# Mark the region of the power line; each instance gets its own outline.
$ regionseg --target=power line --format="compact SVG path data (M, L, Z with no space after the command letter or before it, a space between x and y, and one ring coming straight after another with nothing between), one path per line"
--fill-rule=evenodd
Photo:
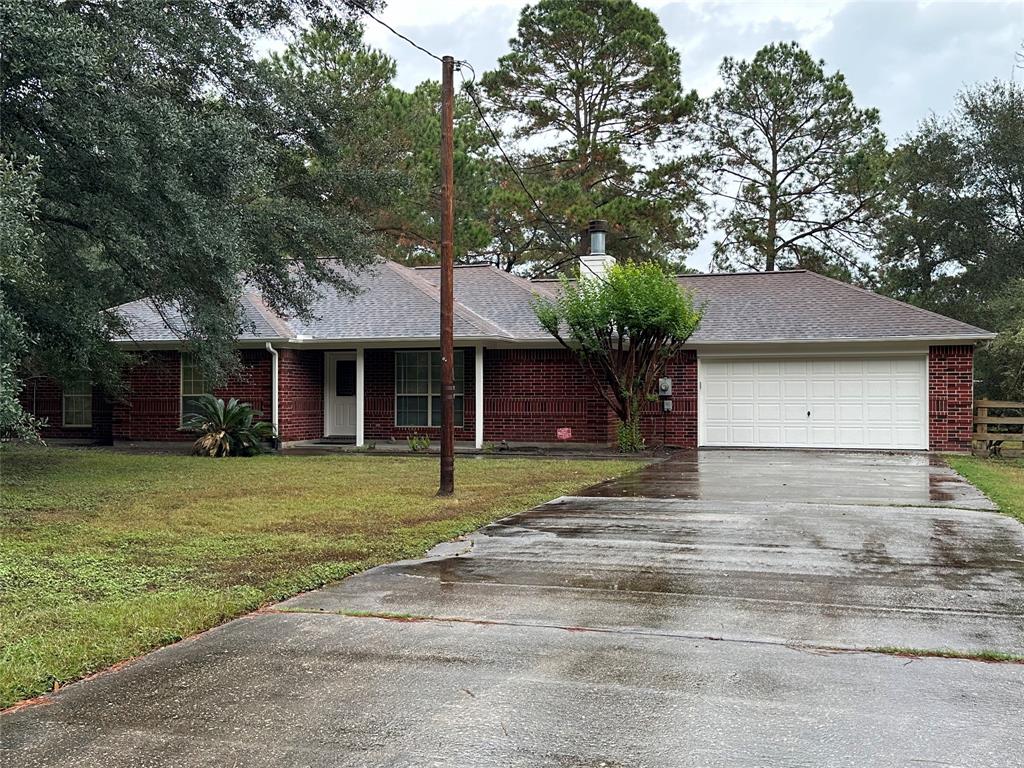
M488 132L494 145L497 149L536 211L569 256L548 266L547 271L554 270L571 261L578 261L581 266L585 266L595 277L602 278L590 265L583 261L581 257L565 239L543 209L528 187L521 174L501 144L496 131L489 122L483 109L476 96L475 89L476 72L468 61L458 61L457 66L462 77L466 91L474 105L481 120ZM473 75L472 80L467 80L461 71L461 66L466 66Z
M349 0L352 6L361 13L389 31L396 36L415 48L438 61L443 63L442 57L434 53L428 49L417 43L391 26L375 15L368 9L360 3L353 0Z
M472 65L467 60L458 60L455 65L463 81L466 91L474 105L483 124L487 130L494 145L532 205L552 234L557 239L568 256L547 266L544 271L550 272L572 261L578 261L581 266L586 267L596 278L603 279L590 265L585 263L572 246L562 235L530 190L518 169L503 147L496 131L488 120L475 92L476 73ZM367 8L354 0L350 0L352 6L360 12L414 48L443 64L443 58L416 42L376 16ZM462 72L462 67L468 68L472 74L472 79L467 80Z

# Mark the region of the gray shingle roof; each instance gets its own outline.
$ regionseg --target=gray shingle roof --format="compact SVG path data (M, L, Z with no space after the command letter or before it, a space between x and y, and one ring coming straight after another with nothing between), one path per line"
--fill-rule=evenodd
M322 297L313 306L314 319L307 322L295 320L289 321L297 335L328 339L391 339L436 337L439 333L440 294L438 287L413 270L392 262L381 262L366 270L358 272L343 270L344 276L359 289L355 295L341 294L331 288L326 289ZM457 338L484 338L505 336L501 329L460 302L455 307L454 330Z
M993 336L984 330L806 271L679 276L679 283L693 292L697 301L706 305L704 320L691 341L704 344L749 342L931 339L940 340L982 340ZM439 321L439 269L435 267L411 269L392 262L380 262L368 269L355 272L337 267L358 291L353 295L327 287L313 306L313 320L283 319L268 309L257 292L249 291L242 296L242 312L246 322L239 340L393 340L437 338ZM455 272L455 337L461 339L529 342L552 341L535 320L532 304L534 294L554 295L558 284L550 281L531 282L488 265L458 267ZM141 343L178 341L185 331L179 313L171 309L161 314L147 301L136 301L117 308L133 328L130 339Z
M695 343L760 342L772 341L891 340L918 338L957 339L992 338L987 331L809 271L795 270L779 272L696 275L679 276L680 284L692 291L698 303L706 302L705 317L691 340Z
M490 265L468 265L455 268L454 276L454 289L456 301L472 308L500 328L510 337L518 339L538 339L547 340L551 338L537 322L532 303L539 289L528 280L511 274ZM440 267L419 267L415 271L436 286L440 281Z
M129 335L117 340L144 342L173 342L182 340L186 334L186 324L179 309L172 305L158 305L147 299L125 303L113 309L129 323ZM267 308L259 294L254 291L245 291L240 300L243 326L238 336L239 340L285 339L293 337L294 333L287 323Z

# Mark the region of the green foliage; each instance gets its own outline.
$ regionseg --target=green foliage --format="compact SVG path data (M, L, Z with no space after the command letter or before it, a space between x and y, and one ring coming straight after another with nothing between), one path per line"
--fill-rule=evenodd
M816 61L796 43L773 43L761 49L750 62L725 57L719 69L724 84L707 102L705 143L718 178L716 191L726 207L718 222L725 236L715 243L715 265L726 270L738 266L760 270L799 266L845 278L864 269L859 259L869 244L885 167L885 143L876 109L858 109L842 74L825 75L823 61Z
M380 140L359 117L365 90L313 78L297 89L277 61L256 61L251 39L294 28L302 21L358 42L359 31L339 5L319 0L252 0L246 3L182 0L169 13L166 3L95 0L88 2L3 2L4 55L0 68L4 121L0 151L8 170L34 180L35 214L31 221L32 238L19 241L31 255L33 280L3 278L4 303L25 336L21 365L69 378L85 373L111 390L121 366L108 339L125 329L107 307L146 296L179 307L207 371L216 374L231 366L232 339L246 323L237 313L237 297L245 284L261 289L273 308L301 316L309 311L315 282L340 283L324 256L359 264L371 255L375 241L362 210L382 204L389 190L388 175L360 162Z
M996 399L1024 399L1024 196L1024 88L1019 84L996 81L962 91L955 111L947 117L928 119L895 152L889 177L891 202L878 236L879 288L889 295L1000 333L997 341L979 350L976 361L983 393Z
M407 264L435 263L440 247L440 83L426 80L409 93L393 87L388 89L380 125L398 151L397 168L407 181L391 203L377 213L376 226L389 240L393 258ZM484 259L501 261L492 257L501 233L492 224L491 199L500 165L491 157L491 139L485 134L475 108L465 95L456 93L454 114L455 256L460 261Z
M549 499L635 468L638 463L543 459L457 460L459 499L436 499L436 464L411 457L340 455L316 457L259 456L244 462L210 462L184 455L151 455L95 450L65 450L1 446L0 455L0 708L207 628L245 612L385 562L419 556L434 545Z
M407 439L408 447L414 452L424 452L430 449L430 441L429 437L417 433L409 436Z
M23 295L40 296L42 291L37 278L38 271L37 236L33 228L37 205L36 188L38 177L38 163L33 160L18 168L6 158L0 157L0 439L36 441L41 423L23 409L18 398L23 386L20 375L22 360L31 341L24 320L11 310L8 297L13 291Z
M515 213L523 259L533 261L537 272L566 257L564 242L572 244L590 219L600 218L610 221L610 243L624 259L674 260L693 247L700 227L695 165L684 151L698 97L682 90L678 53L671 47L656 15L628 0L542 0L523 9L510 52L499 59L497 70L485 74L481 80L496 122L513 125L512 138L522 140L516 163L523 168L527 183L555 225L559 235L555 237L516 182L509 181L496 194L502 206Z
M975 456L949 455L944 458L953 468L970 482L976 485L998 505L1000 511L1015 518L1024 524L1024 459L979 458Z
M679 286L674 276L653 263L633 264L613 264L604 279L591 278L574 281L562 278L560 295L555 301L539 298L535 301L535 311L541 325L566 348L574 351L596 387L615 412L622 424L619 434L622 450L638 450L643 444L638 421L642 404L653 389L668 360L676 355L699 325L702 310L694 307L691 296Z
M196 411L185 418L181 431L200 433L193 445L193 454L214 457L239 456L253 456L263 451L262 443L274 437L274 428L272 423L253 420L260 414L247 403L240 403L235 397L226 402L207 393L194 399L190 406Z
M617 428L617 444L621 452L626 453L632 453L641 451L646 448L646 443L642 433L639 417L639 410L634 410L631 420L627 422L620 422Z

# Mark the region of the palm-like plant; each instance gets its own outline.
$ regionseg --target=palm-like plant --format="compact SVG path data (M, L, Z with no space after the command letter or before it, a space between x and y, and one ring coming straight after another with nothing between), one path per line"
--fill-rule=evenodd
M275 436L272 423L253 420L262 414L247 403L241 403L233 397L228 402L205 393L192 401L193 412L185 418L181 430L199 434L193 445L192 454L215 457L230 456L250 456L262 452L262 442Z

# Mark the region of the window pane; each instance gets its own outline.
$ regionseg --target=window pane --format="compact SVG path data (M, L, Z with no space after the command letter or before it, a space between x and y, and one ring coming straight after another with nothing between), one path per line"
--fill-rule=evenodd
M63 425L68 426L92 426L92 384L87 380L80 380L64 385L63 394Z
M181 358L182 372L182 395L197 395L210 393L212 388L205 379L200 368L196 363L194 356L189 353L183 353Z
M396 425L401 426L428 426L428 396L409 396L401 395L396 398Z
M425 395L429 393L429 353L425 351L403 351L395 353L396 385L396 395Z
M355 396L356 392L356 365L354 360L338 360L336 363L336 396L341 397L348 397Z

